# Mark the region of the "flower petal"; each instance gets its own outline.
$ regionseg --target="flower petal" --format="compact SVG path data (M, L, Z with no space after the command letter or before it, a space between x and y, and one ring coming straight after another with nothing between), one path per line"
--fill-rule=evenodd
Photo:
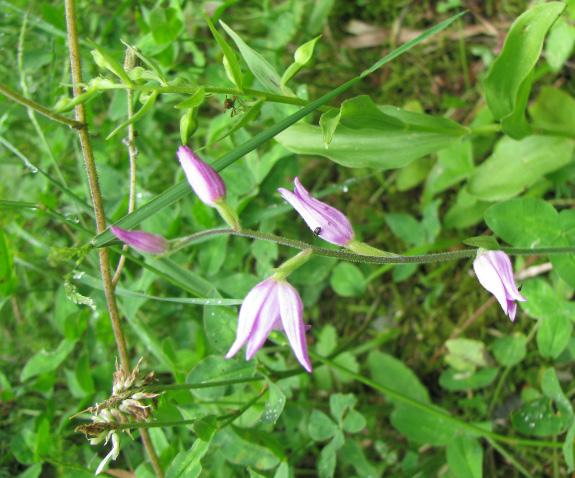
M506 314L508 313L507 295L502 281L497 271L488 256L484 253L477 256L473 263L473 267L476 275L481 285L487 290L494 295L497 300Z
M239 314L236 338L225 358L229 359L236 354L249 338L253 331L259 316L262 312L265 304L273 290L275 282L270 279L266 279L255 286L248 294L245 298L241 306Z
M168 247L166 239L161 236L141 231L129 231L113 225L110 229L113 234L120 240L126 244L142 252L154 254L160 254L166 251Z
M486 254L498 272L507 294L509 300L526 301L527 299L521 295L515 283L511 261L508 255L501 251L488 251Z
M181 146L177 152L178 158L190 185L201 201L208 205L213 207L217 201L221 199L225 196L226 192L225 184L219 174L209 165L203 161L187 146Z
M277 325L279 318L279 305L277 295L277 288L278 282L270 277L273 286L263 305L261 310L257 317L251 334L247 342L246 353L246 359L249 360L253 358L256 353L263 345L271 332Z
M285 333L296 358L301 365L309 372L313 370L308 354L306 338L305 334L306 328L303 322L303 305L299 294L295 288L285 281L278 283L278 293L281 321Z

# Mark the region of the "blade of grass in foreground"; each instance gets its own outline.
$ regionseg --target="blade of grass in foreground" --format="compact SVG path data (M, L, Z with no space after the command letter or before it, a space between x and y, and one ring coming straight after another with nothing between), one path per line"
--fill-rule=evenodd
M462 12L453 16L429 29L414 39L402 45L379 60L371 67L345 83L327 93L281 121L263 131L216 161L213 165L216 170L220 171L247 154L309 114L351 88L367 76L423 41L445 29L466 13ZM126 229L131 229L146 219L190 193L191 189L186 181L182 181L163 192L134 212L123 217L116 225ZM106 244L115 237L107 230L92 239L92 244L96 247L100 247Z

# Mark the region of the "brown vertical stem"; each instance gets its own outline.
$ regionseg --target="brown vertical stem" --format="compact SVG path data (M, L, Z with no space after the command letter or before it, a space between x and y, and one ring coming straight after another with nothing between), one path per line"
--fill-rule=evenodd
M84 105L80 103L74 107L77 123L84 125L78 131L86 171L88 179L90 192L96 223L97 232L101 234L106 228L106 222L105 215L95 162L87 125ZM114 293L108 250L101 247L98 251L100 266L100 271L109 314L120 359L120 365L125 374L130 374L130 367L125 338L121 326L119 311ZM81 67L76 19L75 0L65 0L65 9L67 29L67 36L74 98L82 93L80 86L82 82ZM148 456L157 476L163 477L163 473L159 464L158 459L149 436L146 430L142 430L141 435Z

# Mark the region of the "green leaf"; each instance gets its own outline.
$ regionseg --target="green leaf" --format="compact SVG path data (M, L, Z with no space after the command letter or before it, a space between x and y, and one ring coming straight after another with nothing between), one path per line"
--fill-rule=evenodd
M356 265L344 262L341 262L333 269L330 281L331 286L338 295L345 297L356 297L361 296L364 292L367 284L364 276L360 269Z
M387 213L384 218L386 223L394 234L395 235L408 245L417 246L424 244L426 241L426 236L423 224L419 222L412 216L406 213Z
M265 90L275 93L281 93L281 78L273 66L259 53L246 44L239 35L230 28L227 24L220 20L221 25L229 36L233 39L249 69L257 80L261 83Z
M108 70L117 76L126 86L132 87L133 83L121 64L115 57L113 53L104 48L93 44L94 48L91 53L95 62L100 68Z
M231 81L241 90L243 90L243 76L238 58L237 58L236 54L232 48L214 26L210 18L206 14L204 17L213 36L222 51L224 55L226 72Z
M561 410L565 413L572 416L573 414L573 409L571 403L563 391L559 382L555 368L548 368L543 374L541 381L541 388L544 395L554 401Z
M425 185L424 197L428 199L467 178L474 172L473 147L471 141L463 139L455 142L448 147L437 152L437 162L426 176L427 178Z
M161 6L157 6L150 11L148 17L148 23L155 42L159 45L167 45L175 41L183 30L184 28L184 21L182 12L173 8L166 8Z
M407 405L400 405L395 408L391 415L391 423L399 432L406 436L409 440L419 444L428 444L436 446L442 446L446 445L452 441L454 436L460 433L461 429L454 423L441 416L419 408ZM439 407L433 406L434 409L444 414L449 414L449 412Z
M562 90L547 86L543 86L536 100L530 106L529 111L535 129L545 132L553 133L570 137L574 137L575 133L575 98L568 93Z
M338 431L329 444L324 447L320 453L318 464L318 472L319 478L331 478L334 476L337 458L337 452L343 445L345 441L344 434Z
M268 380L268 397L264 407L264 410L260 419L260 422L264 424L275 424L281 415L284 409L286 401L286 396L278 385Z
M549 204L543 200L536 198L518 198L491 206L485 213L485 220L488 226L495 234L508 243L515 247L523 247L530 248L556 245L561 230L558 212Z
M318 410L313 410L310 416L307 429L308 433L312 440L320 442L325 441L333 437L338 432L338 428L331 418L330 418L324 413Z
M545 37L548 31L565 7L563 2L549 2L534 6L517 18L511 27L500 55L495 60L484 81L484 87L487 103L495 118L500 120L504 120L514 115L523 117L524 109L530 88L530 76L541 53ZM504 122L503 127L508 134L514 137L522 137L523 131L515 123L509 127ZM529 88L525 87L529 82Z
M331 414L338 424L340 423L347 411L351 409L355 406L357 402L357 398L352 394L347 394L337 393L331 395L329 401Z
M542 178L547 174L557 170L570 162L573 154L573 141L560 137L532 135L518 141L505 136L497 143L491 156L477 167L469 180L468 189L471 194L482 200L491 201L500 201L516 196Z
M574 450L575 436L575 422L573 422L570 427L566 435L564 444L562 448L563 454L567 467L569 473L572 473L575 468Z
M537 332L537 343L539 351L543 357L550 358L557 358L568 345L573 329L573 325L571 321L563 316L559 315L552 318L546 318L542 320Z
M502 249L496 238L492 236L475 236L462 240L463 244L473 247L478 248L489 250L497 250Z
M290 151L301 154L319 155L330 159L346 167L370 167L382 169L391 169L403 167L412 161L436 151L443 149L467 133L467 129L448 119L404 110L391 106L376 106L368 96L359 96L342 102L338 123L336 113L328 113L328 120L324 120L321 127L300 123L291 127L277 136L276 140Z
M59 367L73 350L76 344L76 340L72 340L64 339L59 345L57 349L53 351L42 350L31 357L25 365L20 374L20 380L24 381L36 376L54 371Z
M545 397L529 402L523 405L511 415L511 422L514 428L519 432L528 435L543 437L556 435L565 431L571 422L572 417L559 409L555 410L552 405L552 401L548 398Z
M378 61L369 71L346 82L338 87L333 89L321 97L311 102L306 106L256 135L244 143L238 146L215 162L213 166L216 170L220 171L244 156L298 121L348 90L361 81L368 73L372 72L390 62L418 44L422 41L446 28L463 14L458 14L425 31L421 35L397 48ZM114 224L126 229L132 229L149 217L170 206L191 192L189 185L185 180L166 190L147 203L141 206L134 212L124 217ZM114 239L113 233L107 230L95 236L91 243L95 247L101 247ZM218 39L222 37L214 35L214 36L222 48L222 45ZM215 30L211 24L210 28L213 34ZM206 19L210 26L209 19Z
M439 380L439 384L445 389L451 391L457 391L476 390L487 387L494 382L498 374L498 368L483 368L476 372L463 372L452 369L449 369L441 373Z
M207 452L211 443L204 441L198 438L194 442L190 450L186 450L179 453L172 461L165 474L165 478L195 478L200 476L202 471L202 466L200 462Z
M456 477L477 478L481 478L483 475L482 469L483 465L483 449L477 438L467 437L458 437L449 443L446 450L447 454L447 461L451 476Z
M5 235L1 229L0 231L0 299L8 297L14 288L15 284L15 277L13 267L13 257L11 249L10 249Z
M480 341L466 338L451 339L446 341L445 345L448 351L445 361L455 369L461 372L473 372L478 367L483 367L487 365L487 355L484 343Z
M559 72L571 55L575 44L575 27L568 22L566 18L560 17L553 26L547 38L544 55L552 71Z
M414 400L426 403L430 402L428 391L412 370L399 360L392 356L378 351L371 351L368 357L367 363L371 376L375 382L388 388L398 392ZM391 396L390 400L395 403L400 403L395 401Z
M198 87L190 96L175 106L176 108L181 109L197 108L202 104L205 98L205 87Z
M356 410L352 409L347 414L343 422L343 429L348 433L353 434L358 433L365 428L367 423L365 417L361 413Z
M312 59L315 46L317 42L321 37L320 35L298 47L294 54L294 61L285 71L281 79L281 86L285 85L292 78Z
M234 341L235 337L237 319L238 315L234 309L216 306L205 306L203 314L203 328L207 339L214 352L219 353L226 353Z
M255 372L255 361L246 361L240 358L226 359L222 356L218 355L210 355L197 364L189 373L186 378L186 383L200 383L214 381L223 381L233 379L249 378L254 376ZM230 386L222 385L222 386L199 389L192 389L192 393L197 397L204 400L215 399L224 395Z
M232 427L227 427L218 432L213 441L214 444L222 455L230 462L234 464L246 467L252 467L258 470L269 470L275 467L279 464L280 460L272 451L271 449L243 438Z
M507 367L511 367L518 364L525 358L526 354L527 339L525 335L521 333L515 333L511 335L501 337L495 340L491 347L494 356L500 365Z

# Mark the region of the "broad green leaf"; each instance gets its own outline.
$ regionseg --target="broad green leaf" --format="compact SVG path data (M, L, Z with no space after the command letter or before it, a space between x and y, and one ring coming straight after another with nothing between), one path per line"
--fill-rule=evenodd
M497 143L491 156L477 167L469 180L468 189L471 194L482 200L491 201L500 201L514 197L546 175L568 164L572 158L574 144L572 140L560 137L532 135L520 140L515 140L505 136Z
M207 340L214 352L224 354L230 347L234 341L238 314L235 309L216 306L205 306L203 314L203 327Z
M398 405L392 413L391 418L392 425L401 433L406 436L409 440L419 444L429 444L435 446L442 446L446 445L452 441L454 436L463 432L456 424L444 418L441 414L445 414L449 415L449 412L439 407L433 406L433 409L440 413L436 414L429 411L406 405Z
M474 170L473 149L471 141L463 139L455 142L447 148L438 151L437 156L437 161L427 176L425 186L424 197L429 198L451 187L470 176Z
M518 364L525 358L526 354L527 339L525 335L519 332L508 336L501 337L495 340L491 347L492 352L498 363L506 367L511 367Z
M291 79L312 59L315 46L317 42L321 37L320 35L303 44L297 48L294 54L294 61L285 71L281 78L281 85L284 85Z
M24 381L36 376L54 371L59 367L73 350L76 344L75 340L64 339L54 351L50 351L42 350L31 357L25 365L20 374L20 380Z
M534 129L566 136L574 138L575 134L575 98L565 91L553 87L545 86L541 90L535 101L529 106L529 112L533 122Z
M256 79L261 83L265 90L275 93L281 93L281 78L273 66L259 53L246 44L238 34L230 28L227 24L220 20L221 25L229 36L233 39L242 56L248 67Z
M520 198L493 205L485 213L485 220L489 228L499 237L513 246L531 248L556 245L561 230L558 213L552 206L543 200L535 198Z
M395 236L399 238L408 245L413 246L420 246L426 242L425 232L423 224L419 222L412 216L406 213L389 213L384 216L385 221Z
M477 390L488 386L492 384L498 375L498 368L484 368L474 372L469 371L463 372L452 369L449 369L441 373L439 380L440 385L445 389L451 391Z
M345 432L352 434L358 433L365 428L367 423L365 417L355 409L351 409L347 414L343 422L343 428Z
M466 338L451 339L446 341L445 345L448 351L444 361L460 372L471 372L475 371L477 367L483 367L487 365L487 355L484 343L480 341Z
M476 438L468 437L457 437L448 444L446 450L448 467L449 465L450 475L454 478L462 477L469 478L482 478L483 474L483 449L480 443Z
M179 453L172 461L166 471L165 478L195 478L200 476L202 471L202 466L200 462L209 449L210 443L198 438L194 442L190 450L186 450Z
M344 434L338 431L328 445L325 446L320 453L319 461L317 466L319 478L332 478L335 472L337 457L337 452L343 445L345 441Z
M543 437L557 435L565 431L571 422L572 417L558 409L554 409L552 402L549 398L544 397L527 403L523 405L511 415L511 422L514 428L522 434Z
M333 269L330 281L331 286L338 295L345 297L354 297L361 296L364 292L367 285L364 275L358 267L354 264L343 262L341 262Z
M494 236L487 236L477 236L468 238L463 240L462 243L471 247L480 248L488 250L497 250L502 249L497 240Z
M181 10L170 7L167 8L159 5L149 12L148 19L149 27L155 42L160 45L167 45L175 41L183 30L184 28L184 19Z
M490 203L478 200L475 196L473 196L465 189L460 189L455 202L447 212L444 218L444 226L450 228L462 229L467 228L478 223L482 220L485 210L489 207Z
M286 396L278 385L268 380L268 391L267 400L264 407L264 410L260 419L260 422L266 424L275 424L281 415L284 409L286 401Z
M547 38L544 55L553 72L559 72L571 55L575 44L575 27L569 23L566 18L560 17L553 26Z
M379 68L390 62L431 36L447 28L464 13L460 13L423 32L421 35L397 48L375 63L371 68L360 75L335 88L289 116L262 131L220 158L212 165L216 170L220 171L244 156L298 121L348 90L361 81L365 77ZM125 216L114 224L127 229L132 229L143 221L161 210L170 206L191 192L189 185L185 180L166 190L147 203L141 206L134 212ZM115 238L109 229L95 236L91 243L95 247L101 247ZM222 48L221 37L217 32L214 36ZM213 34L215 30L211 24L210 28ZM209 19L206 19L210 25Z
M193 383L195 384L214 381L222 381L234 379L252 378L255 373L255 361L246 361L242 358L225 359L222 355L210 355L205 358L192 369L186 377L186 383ZM195 389L190 390L196 397L206 400L218 398L226 394L230 386L224 385L215 387Z
M501 52L492 65L484 81L484 87L487 103L495 118L503 121L504 130L513 137L521 137L525 134L522 128L517 128L517 121L507 126L504 120L513 116L523 118L526 99L529 94L532 71L540 56L546 34L565 7L564 2L548 2L543 4L536 5L525 12L512 24Z
M371 167L381 169L391 169L403 167L414 160L436 151L443 149L466 134L467 129L445 118L407 111L391 106L376 106L368 96L360 96L342 102L339 119L327 148L324 138L329 140L332 135L333 124L337 117L330 113L330 122L324 122L324 128L302 123L295 125L278 135L276 140L290 151L297 153L324 156L346 167Z
M573 325L571 321L563 316L559 315L553 317L548 317L542 320L537 332L537 343L539 351L544 358L557 358L568 345L573 329Z
M310 416L307 429L308 433L312 440L320 442L330 439L338 432L338 427L334 421L324 413L318 410L313 410Z
M541 381L541 388L544 395L554 401L557 405L565 413L572 416L573 414L573 409L571 403L563 391L558 379L556 370L553 368L548 368L543 374Z
M224 60L224 65L231 81L241 90L243 90L243 75L241 69L241 67L235 52L232 48L214 26L210 18L205 14L205 19L212 34L223 53L225 61Z
M553 266L553 270L565 281L572 287L575 287L575 254L564 254L562 255L554 255L550 257ZM559 220L561 227L561 238L563 242L557 245L575 245L575 210L571 209L564 210L559 213Z
M400 393L414 400L426 403L430 402L428 391L413 371L402 362L394 357L390 355L377 351L373 351L369 354L367 362L371 377L375 382ZM390 400L397 404L394 399L390 396Z
M352 394L347 394L337 393L331 395L329 401L331 414L338 424L340 423L347 411L351 409L355 406L357 402L357 398Z
M427 178L433 165L433 164L426 156L413 161L406 166L400 169L397 174L396 181L397 189L400 191L407 191L417 186Z
M102 47L94 45L94 48L91 52L93 59L100 68L108 70L114 74L126 85L132 87L133 83L121 64L115 57L113 53Z
M564 443L562 449L564 458L567 465L568 472L571 473L575 468L574 450L575 438L575 420L571 425L566 435Z
M273 453L271 449L243 438L231 427L226 427L218 432L214 438L213 443L228 461L234 464L246 467L252 467L258 470L269 470L276 467L281 460Z

